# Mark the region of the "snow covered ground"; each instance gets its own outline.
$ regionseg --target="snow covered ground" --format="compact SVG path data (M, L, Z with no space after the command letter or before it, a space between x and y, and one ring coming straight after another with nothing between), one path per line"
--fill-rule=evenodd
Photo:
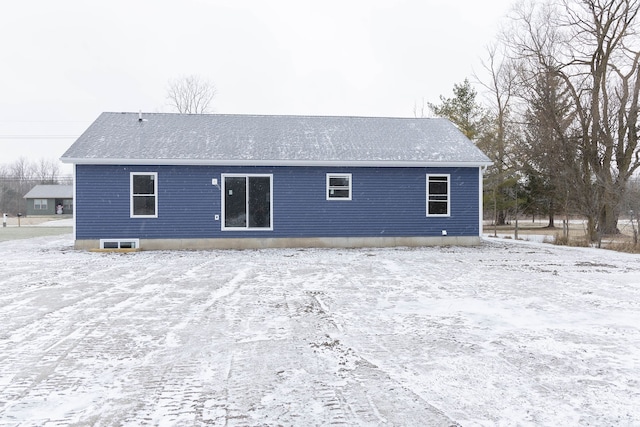
M69 235L0 242L0 426L123 425L311 426L316 425L472 426L515 425L640 425L640 256L587 248L570 248L489 238L482 247L409 249L146 252L127 254L77 252Z

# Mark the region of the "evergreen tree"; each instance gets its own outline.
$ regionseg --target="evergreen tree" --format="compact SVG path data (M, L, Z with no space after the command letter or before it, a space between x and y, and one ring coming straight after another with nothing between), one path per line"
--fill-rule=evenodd
M446 118L453 122L468 138L474 141L478 139L482 131L483 126L486 119L486 113L484 109L476 100L477 92L471 86L467 78L462 84L454 84L453 91L454 96L451 98L446 98L440 94L440 105L428 103L428 107L434 115Z
M527 96L528 106L525 116L524 138L520 148L524 172L527 178L530 195L531 207L541 213L548 215L549 220L548 227L554 227L554 215L559 212L568 213L570 189L575 187L575 179L580 173L576 168L576 147L571 138L569 128L572 121L571 100L566 87L558 77L549 72L542 72L533 78L534 82Z

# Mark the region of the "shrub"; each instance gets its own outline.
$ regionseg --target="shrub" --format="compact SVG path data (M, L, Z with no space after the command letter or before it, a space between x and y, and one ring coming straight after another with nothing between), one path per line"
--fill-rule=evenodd
M583 238L571 238L567 236L556 233L552 242L550 242L556 245L579 247L588 247L589 243L586 238L582 237ZM545 240L546 242L546 237Z

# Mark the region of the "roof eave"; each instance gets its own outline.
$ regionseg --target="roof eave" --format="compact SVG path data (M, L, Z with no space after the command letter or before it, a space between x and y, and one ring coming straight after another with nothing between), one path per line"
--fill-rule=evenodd
M180 165L203 166L318 166L345 167L486 167L491 165L492 161L425 161L413 160L409 161L395 160L365 160L361 161L347 160L331 160L327 161L317 160L219 160L193 159L116 159L80 158L65 157L61 158L62 163L85 165Z

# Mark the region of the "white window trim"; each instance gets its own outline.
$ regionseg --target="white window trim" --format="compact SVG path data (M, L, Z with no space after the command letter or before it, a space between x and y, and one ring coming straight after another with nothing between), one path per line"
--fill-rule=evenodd
M130 172L130 218L158 218L158 172ZM151 175L155 176L154 177L154 189L155 215L134 215L134 201L133 184L133 180L134 176L146 176Z
M221 231L273 231L273 174L263 174L257 173L253 174L231 173L226 174L221 174ZM247 220L247 225L244 227L229 227L225 226L226 219L225 198L226 190L225 185L226 187L225 178L228 177L242 177L246 178L253 177L269 177L270 183L270 214L269 212L270 223L270 227L249 227L249 223ZM245 206L245 212L248 211L248 206ZM248 205L248 197L246 202Z
M326 201L352 201L352 173L326 173ZM330 189L331 191L330 182L330 178L348 178L349 182L348 190L350 196L341 198L342 197L330 197Z
M426 197L426 217L450 217L451 207L451 195L450 197L451 189L451 179L450 174L426 174L426 192L425 190ZM429 214L429 181L430 177L447 177L447 214Z

